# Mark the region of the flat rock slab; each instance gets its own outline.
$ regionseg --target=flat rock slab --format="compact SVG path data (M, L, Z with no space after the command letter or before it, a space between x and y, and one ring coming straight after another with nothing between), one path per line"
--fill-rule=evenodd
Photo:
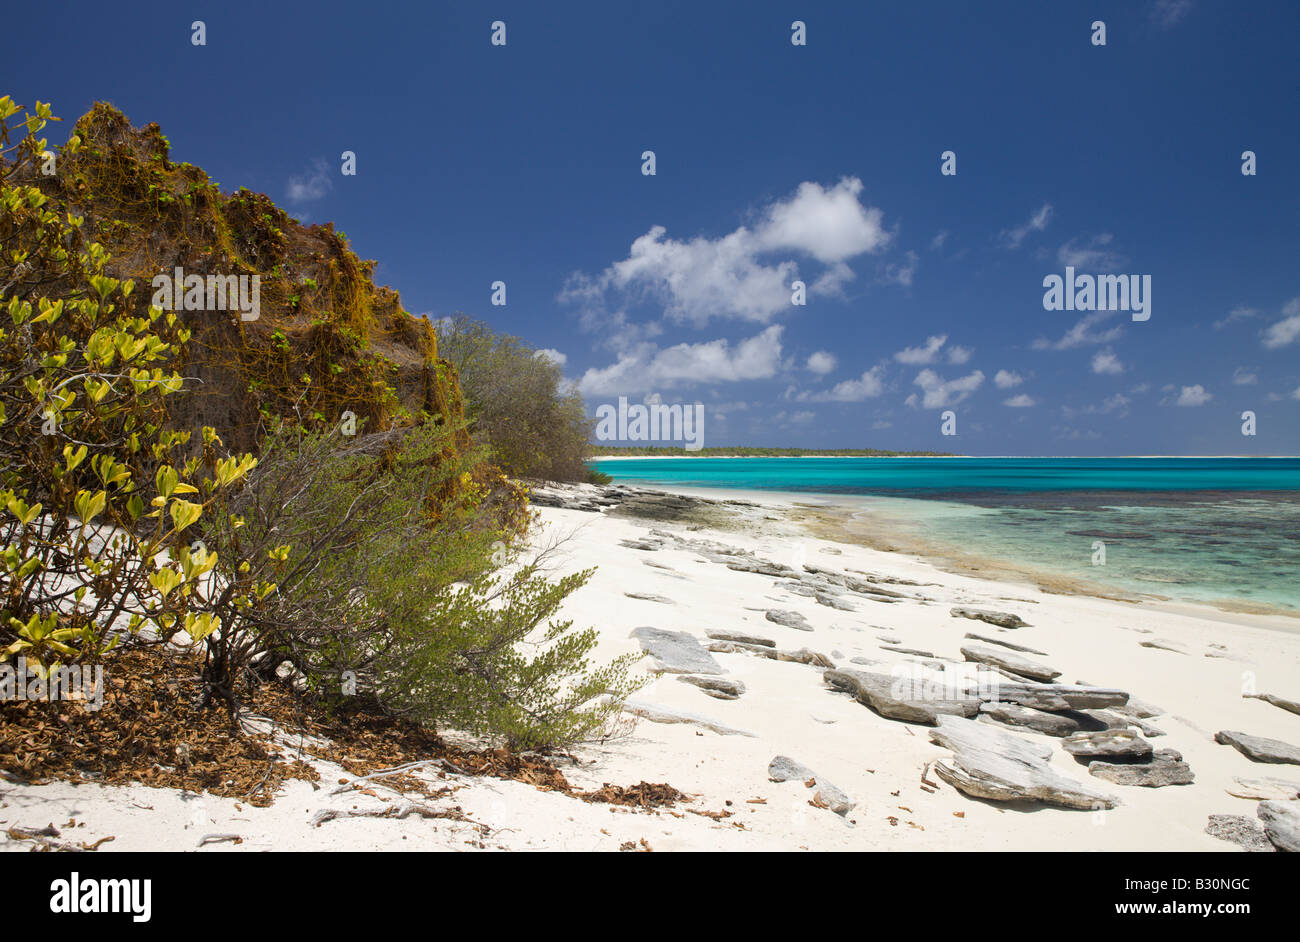
M685 724L698 726L721 735L737 735L755 738L754 733L726 725L707 717L689 712L675 710L635 701L626 701L623 705L624 711L652 722L668 724Z
M1012 628L1031 627L1017 615L987 610L956 607L950 610L951 616L968 618L984 622L1005 628Z
M1270 777L1252 779L1235 777L1235 785L1227 789L1228 794L1238 798L1263 800L1290 800L1300 798L1300 782Z
M936 656L933 652L890 644L883 644L878 646L883 650L926 658L935 658Z
M776 660L784 662L799 663L824 668L835 668L835 662L830 658L817 652L812 651L806 647L793 651L776 651Z
M826 670L822 679L832 687L850 693L860 702L887 718L903 721L934 725L941 715L976 716L980 703L978 697L964 695L944 688L940 683L928 684L916 679L855 670Z
M1153 746L1138 734L1125 729L1109 729L1095 732L1081 732L1065 738L1062 743L1064 749L1072 755L1080 758L1097 757L1123 757L1131 759L1146 759L1153 755Z
M631 632L630 637L637 639L643 650L652 656L654 663L651 669L656 672L692 674L723 674L724 670L694 636L686 632L673 631L649 627L638 627Z
M1128 692L1110 688L1056 684L1032 684L1015 682L993 684L984 699L1015 703L1021 706L1052 712L1109 708L1124 705L1128 699Z
M1285 699L1272 694L1265 693L1261 694L1244 694L1243 697L1262 700L1291 713L1300 714L1300 702L1292 700Z
M1204 832L1218 839L1236 844L1249 852L1274 852L1275 848L1268 838L1264 829L1254 820L1248 817L1239 815L1214 814L1210 816Z
M757 635L735 631L714 630L705 632L708 638L724 641L729 641L775 648L776 642L772 639Z
M1114 808L1119 800L1087 783L1068 778L1050 767L1051 744L1036 742L992 726L953 716L940 716L937 728L930 733L931 741L954 752L952 762L936 762L935 771L942 779L969 796L998 801L1036 801L1072 809L1093 810Z
M733 700L738 698L747 690L742 681L713 676L680 675L676 678L681 682L697 686L705 693L718 699Z
M1149 761L1116 763L1097 760L1088 765L1089 773L1114 784L1145 787L1159 787L1190 784L1194 782L1194 774L1177 751L1166 749L1156 751Z
M1280 850L1295 853L1300 852L1300 800L1279 801L1275 800L1260 801L1255 813L1263 824L1268 839Z
M1300 748L1282 741L1249 735L1242 732L1229 730L1216 733L1215 742L1232 746L1254 761L1268 763L1300 765Z
M990 665L1039 682L1048 683L1060 676L1061 672L1041 663L1033 661L1016 653L997 649L984 645L963 645L960 650L964 658L969 661Z
M771 781L777 782L798 781L806 784L811 781L815 790L814 801L828 808L837 814L845 815L857 805L843 791L802 764L786 756L777 756L769 763L768 776Z
M1139 642L1140 646L1147 648L1168 651L1185 655L1189 653L1184 647L1177 642L1158 638Z
M1033 654L1043 656L1048 656L1046 652L1042 651L1026 646L1013 643L1003 640L984 636L974 633L966 633L965 638L998 645L1017 652Z
M768 610L765 614L766 620L782 626L809 632L814 630L804 615L796 612L785 610Z
M1103 724L1081 713L1070 712L1060 713L1050 713L1019 706L1013 703L983 702L980 706L980 715L1004 724L1028 729L1058 737L1063 737L1090 730L1104 728Z
M673 599L660 595L650 593L632 592L625 592L624 595L629 598L665 604L677 604Z

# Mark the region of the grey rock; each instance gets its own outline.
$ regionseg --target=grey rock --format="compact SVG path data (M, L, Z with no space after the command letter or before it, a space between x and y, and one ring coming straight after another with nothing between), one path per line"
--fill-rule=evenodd
M805 664L825 668L835 668L835 663L831 659L822 654L812 651L806 647L793 651L777 651L776 660L780 661Z
M966 660L993 666L1036 681L1049 682L1060 676L1061 672L1045 665L1030 660L1012 652L1006 652L982 645L964 645L960 650Z
M631 632L630 637L637 639L643 650L650 654L654 660L652 671L691 674L723 674L723 669L699 643L694 636L686 632L672 631L650 627L638 627Z
M1169 749L1155 751L1150 761L1117 763L1097 760L1088 764L1090 774L1119 785L1150 787L1191 784L1194 780L1194 774L1177 751Z
M1017 615L986 610L956 607L950 610L950 614L954 617L962 617L981 621L1005 628L1031 627Z
M1075 710L1110 708L1126 704L1128 697L1127 692L1111 688L1080 686L1060 684L1029 684L1015 681L995 684L985 699L1016 703L1022 706L1052 712Z
M1275 800L1266 800L1260 802L1256 809L1257 816L1263 824L1268 839L1280 850L1293 853L1300 852L1300 800L1281 801Z
M1248 852L1274 852L1275 848L1269 840L1264 829L1254 820L1248 817L1239 815L1214 814L1210 816L1204 832L1218 839L1239 845Z
M623 710L652 722L668 724L683 724L694 725L722 735L738 735L753 738L755 733L732 727L701 715L685 711L679 711L637 701L628 700L623 705Z
M954 716L940 716L937 728L930 733L931 741L954 752L952 762L936 761L935 772L944 780L969 796L998 801L1037 801L1066 808L1092 810L1115 807L1119 800L1086 782L1074 780L1057 772L1049 763L1052 748L1049 744L1033 741L993 726Z
M940 716L946 714L967 717L975 716L979 709L979 698L958 693L955 699L940 683L926 684L910 677L901 677L855 670L827 670L823 675L823 680L834 688L850 693L860 702L887 718L916 723L935 724Z
M923 650L893 645L880 645L879 647L883 650L926 658L933 658L937 656L931 652Z
M1072 755L1078 757L1126 757L1134 759L1141 759L1151 757L1153 753L1153 746L1138 734L1126 729L1111 729L1102 731L1077 733L1065 738L1062 743L1063 748Z
M776 644L774 640L762 636L736 631L715 630L705 632L708 638L725 641L730 641L775 648Z
M778 755L771 760L768 769L768 776L771 781L777 782L796 781L805 782L816 775L812 770L789 757Z
M836 814L845 815L857 805L841 789L819 776L807 767L786 756L777 756L769 763L768 772L769 779L775 782L797 781L806 783L810 780L814 782L814 800L825 805Z
M1130 697L1126 704L1110 708L1115 712L1141 719L1161 716L1167 711L1134 697Z
M624 595L629 598L664 604L677 604L674 600L664 596L651 593L633 592L625 592Z
M880 664L880 661L875 660L861 656L855 656L850 658L850 662L856 664L864 666L872 666Z
M1221 731L1215 734L1215 742L1232 746L1254 761L1258 762L1300 765L1300 748L1282 741L1254 736L1237 731Z
M1169 651L1174 653L1187 654L1188 652L1177 642L1171 641L1164 639L1152 639L1139 642L1140 646L1147 648Z
M1004 640L984 636L974 633L966 633L965 637L969 639L995 644L1015 651L1043 656L1048 656L1047 653L1030 647L1012 643Z
M1077 716L1066 713L1049 713L1020 706L1012 703L986 702L980 704L980 715L1005 724L1030 729L1060 738L1079 732L1084 728Z
M755 654L770 659L776 659L777 653L775 649L761 645L730 641L713 641L707 645L707 650L714 653L746 653Z
M746 688L742 681L713 676L680 675L676 678L682 682L691 684L702 689L704 693L719 699L733 700L738 698L745 692Z
M1165 735L1164 731L1146 721L1131 715L1126 715L1114 710L1086 710L1081 712L1094 719L1102 726L1109 729L1122 729L1132 726L1138 728L1145 736L1156 737Z
M1229 795L1246 799L1260 799L1290 800L1300 798L1300 782L1270 777L1252 779L1235 777L1235 785L1226 789Z
M784 610L768 610L765 614L766 620L782 626L804 631L814 631L812 627L804 615L796 612Z
M798 575L795 570L781 564L755 558L745 559L738 559L728 558L724 560L728 568L735 571L748 572L777 577L789 577Z
M619 542L623 547L645 551L659 551L664 545L662 540L647 540L627 539Z
M1282 698L1272 694L1265 693L1261 694L1245 694L1242 696L1249 698L1260 699L1282 709L1296 714L1300 714L1300 702L1295 701Z

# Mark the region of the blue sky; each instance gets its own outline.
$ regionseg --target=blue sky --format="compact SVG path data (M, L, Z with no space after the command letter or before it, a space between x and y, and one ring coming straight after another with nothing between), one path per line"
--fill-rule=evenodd
M157 121L172 143L172 158L202 165L223 187L263 190L305 222L332 220L413 312L436 318L461 310L558 354L592 408L620 397L706 404L705 443L935 449L975 454L1300 453L1300 131L1299 4L1202 0L956 3L515 3L318 3L23 4L8 12L3 92L26 104L40 97L71 123L96 100L110 100L137 124ZM1151 275L1152 318L1135 323L1126 312L1044 311L1042 279L1072 263L1081 272ZM939 434L943 410L957 414L957 437ZM795 278L809 286L806 306L789 303ZM357 153L357 175L340 175L342 151ZM191 21L205 21L207 46L191 45ZM806 22L807 46L790 44L792 21ZM1242 151L1256 152L1258 175L1242 176ZM506 22L506 46L490 44L492 21ZM1257 435L1242 436L1242 411L1257 413ZM943 151L956 152L956 176L940 175ZM506 306L489 303L495 280L507 284ZM1106 46L1092 45L1092 21L1106 22ZM642 175L642 151L656 152L656 175Z

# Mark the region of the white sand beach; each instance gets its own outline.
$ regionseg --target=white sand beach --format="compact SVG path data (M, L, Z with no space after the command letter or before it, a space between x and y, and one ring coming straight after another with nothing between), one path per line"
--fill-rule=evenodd
M598 566L591 582L568 599L561 615L600 630L599 658L641 650L633 631L646 627L690 636L671 647L704 668L691 675L740 694L721 700L670 669L634 696L635 725L623 736L573 750L578 763L560 766L574 785L667 783L694 797L690 803L650 812L585 802L517 782L449 775L439 783L459 786L451 799L474 823L418 818L340 818L312 825L321 810L366 809L403 800L380 786L367 795L337 784L343 770L322 762L320 784L291 780L269 808L157 789L60 783L26 786L0 781L0 849L28 850L30 842L2 836L6 828L54 825L69 839L90 842L113 836L100 850L195 850L206 836L205 850L431 850L435 849L672 850L1238 850L1239 846L1205 833L1211 815L1239 815L1256 822L1257 799L1229 793L1286 795L1285 785L1244 787L1236 780L1279 779L1300 783L1300 765L1258 762L1213 737L1223 729L1300 745L1300 716L1242 691L1300 700L1300 635L1291 619L1049 593L1037 587L944 572L922 559L817 538L786 516L793 499L785 495L709 491L718 504L703 516L653 520L616 510L542 506L539 542L566 536L560 572ZM759 648L819 654L839 669L895 676L926 666L957 672L964 646L1024 659L1060 672L1053 682L1121 690L1133 699L1122 707L1156 750L1175 750L1194 775L1193 783L1146 787L1105 781L1065 751L1061 737L1001 725L988 718L947 721L1018 739L1051 770L1081 789L1115 799L1083 808L969 797L940 775L936 763L953 767L953 751L931 741L932 725L888 718L826 682L824 666L766 657ZM816 782L770 780L769 763L781 755L811 770ZM954 607L1017 615L1026 626L1010 629L952 614ZM579 505L600 490L578 485L551 491L554 503ZM716 636L765 638L749 648Z

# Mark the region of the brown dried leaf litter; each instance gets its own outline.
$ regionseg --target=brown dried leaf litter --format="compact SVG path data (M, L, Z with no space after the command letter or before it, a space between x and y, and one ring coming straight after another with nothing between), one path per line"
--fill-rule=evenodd
M314 767L289 755L269 734L239 732L222 709L192 710L199 691L199 662L193 658L168 654L157 649L128 647L115 650L106 665L103 709L91 712L78 703L10 702L0 703L0 773L31 785L56 780L187 789L267 807L287 779L319 780ZM399 719L361 712L333 716L278 683L258 685L242 705L248 713L271 720L285 739L301 735L329 742L324 750L302 749L317 758L336 762L352 775L360 777L410 762L441 758L443 767L465 775L513 780L587 801L648 810L691 800L671 785L642 782L630 787L607 784L590 792L575 789L558 768L544 756L515 754L503 749L472 751L453 747L429 730ZM386 779L390 784L428 793L428 785L410 774Z

